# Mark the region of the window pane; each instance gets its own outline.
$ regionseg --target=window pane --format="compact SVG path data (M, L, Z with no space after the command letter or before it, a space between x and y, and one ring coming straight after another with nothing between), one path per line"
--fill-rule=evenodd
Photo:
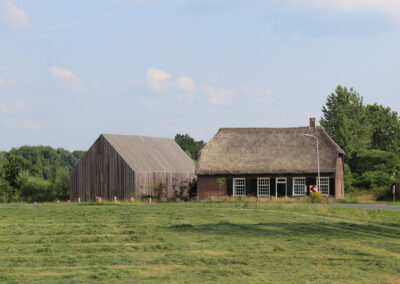
M238 179L233 179L233 196L244 196L246 195L246 191L245 178L236 178Z
M258 178L257 181L257 192L258 196L270 196L270 179L268 178Z
M305 195L306 193L306 179L304 178L294 178L293 181L293 195Z
M323 177L320 178L320 183L321 183L319 187L318 187L320 192L321 192L321 194L325 195L329 195L329 178ZM316 184L318 185L318 176L316 179Z

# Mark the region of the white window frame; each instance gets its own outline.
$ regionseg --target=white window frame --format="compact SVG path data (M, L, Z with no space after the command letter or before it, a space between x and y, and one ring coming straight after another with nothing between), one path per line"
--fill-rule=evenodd
M269 198L271 191L270 182L270 178L257 178L257 196L268 196ZM268 193L266 194L260 194L260 190L262 191L266 191Z
M293 181L292 192L293 196L303 196L307 195L307 191L306 178L304 177L293 177ZM296 180L304 180L304 194L298 194L295 192Z
M246 196L246 178L233 178L233 196ZM242 194L237 194L237 189L236 187L238 186L243 186L244 188L244 193ZM237 185L236 186L236 181L241 182L243 181L243 184Z
M320 193L326 196L329 196L330 194L330 182L329 177L320 177L321 181L321 186L325 186L326 184L327 188L327 193L323 193L321 190L321 188L318 183L318 177L316 177L316 184L318 187L319 192L322 192ZM327 183L323 183L322 181L324 180L328 182Z

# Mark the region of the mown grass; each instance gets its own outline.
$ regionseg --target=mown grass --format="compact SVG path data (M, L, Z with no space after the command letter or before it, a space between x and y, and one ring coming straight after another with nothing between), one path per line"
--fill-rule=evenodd
M205 205L187 204L169 205L111 204L100 205L94 204L33 204L27 205L0 205L0 282L15 283L79 283L98 282L161 283L165 282L180 283L348 283L400 283L400 212L394 212L302 205L281 206Z

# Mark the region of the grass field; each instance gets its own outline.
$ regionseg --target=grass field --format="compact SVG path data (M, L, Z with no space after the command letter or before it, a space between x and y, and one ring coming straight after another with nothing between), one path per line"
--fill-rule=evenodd
M0 205L0 282L21 283L44 283L65 282L69 283L108 282L198 283L202 282L235 283L400 283L400 212L370 211L342 208L331 208L307 205L253 207L236 205L199 205L193 204L171 205L105 204L101 205L79 204L52 204L32 205Z

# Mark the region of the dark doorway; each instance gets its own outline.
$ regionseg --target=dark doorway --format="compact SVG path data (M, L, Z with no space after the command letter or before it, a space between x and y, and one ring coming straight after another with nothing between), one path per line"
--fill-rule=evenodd
M286 192L285 194L286 188L286 184L280 183L278 184L277 185L277 195L278 197L282 197L286 196Z
M276 196L278 197L282 197L286 196L286 178L276 178L276 186L277 192Z

